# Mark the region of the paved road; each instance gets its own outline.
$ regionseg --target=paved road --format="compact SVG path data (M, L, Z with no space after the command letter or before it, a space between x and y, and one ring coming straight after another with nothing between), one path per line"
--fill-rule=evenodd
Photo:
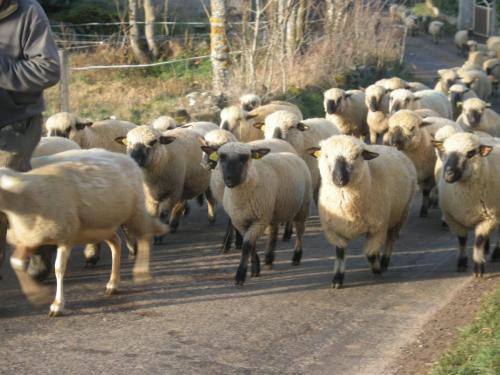
M81 253L74 250L66 279L67 315L61 318L47 318L48 306L33 307L21 296L12 271L4 265L0 287L0 373L78 374L82 373L257 374L383 374L400 348L414 338L425 321L471 280L471 273L459 274L455 272L455 240L440 224L440 213L433 209L425 220L416 217L420 199L416 198L408 224L404 229L388 272L379 278L372 275L362 254L360 241L353 242L348 249L347 270L344 290L330 289L334 253L322 234L316 212L310 217L304 242L304 257L300 267L290 266L293 244L280 242L274 270L264 270L259 279L249 279L243 288L234 287L233 280L239 257L235 252L222 256L217 251L224 229L225 217L221 212L215 226L207 225L204 210L197 208L182 223L179 233L169 236L166 245L155 248L152 264L155 281L149 286L136 286L131 281L131 263L126 258L123 262L121 294L110 297L104 296L104 288L111 268L108 253L96 268L84 271ZM55 279L50 278L46 283L54 287ZM488 272L499 268L488 264Z

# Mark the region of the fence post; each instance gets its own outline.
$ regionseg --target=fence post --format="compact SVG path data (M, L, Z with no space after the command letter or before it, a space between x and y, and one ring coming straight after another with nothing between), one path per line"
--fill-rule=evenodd
M61 69L60 88L60 112L70 112L69 105L69 72L68 51L61 49L63 50L59 50L59 56Z

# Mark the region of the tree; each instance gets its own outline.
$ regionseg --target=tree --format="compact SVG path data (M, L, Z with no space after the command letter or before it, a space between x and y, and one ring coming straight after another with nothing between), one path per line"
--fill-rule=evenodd
M140 29L137 23L138 13L138 0L128 0L129 8L129 25L130 27L129 36L132 50L135 56L140 63L149 63L150 59L147 53L143 49L141 41L141 34Z
M211 58L213 75L212 79L213 93L221 98L225 96L224 94L228 87L229 67L230 62L229 57L229 50L226 32L226 7L225 0L211 0L210 34L211 48Z
M157 44L155 38L155 7L152 0L144 0L145 29L145 35L148 48L149 52L154 59L158 58L159 53Z

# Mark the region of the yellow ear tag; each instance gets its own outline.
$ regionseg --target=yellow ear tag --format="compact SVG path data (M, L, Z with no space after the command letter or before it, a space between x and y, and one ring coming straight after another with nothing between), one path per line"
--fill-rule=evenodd
M252 157L254 160L258 160L262 158L261 154L259 153L254 153L252 156Z
M215 152L213 152L209 155L209 159L215 162L219 161L218 160L218 157L217 152L213 151Z
M266 125L264 125L261 127L261 131L263 131L263 133L266 129Z
M315 158L319 158L321 156L321 152L322 151L318 150L314 152L313 155Z
M128 145L128 141L127 138L123 138L122 142L126 147Z

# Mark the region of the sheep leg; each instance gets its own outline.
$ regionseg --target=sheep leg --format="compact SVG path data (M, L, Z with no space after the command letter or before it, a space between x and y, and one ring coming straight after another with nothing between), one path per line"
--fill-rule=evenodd
M293 257L292 260L292 266L296 266L300 265L300 263L302 256L302 249L303 235L305 231L305 222L303 221L295 221L296 235L296 240Z
M216 201L209 187L205 193L205 194L207 202L208 220L209 223L211 224L215 223L216 217L216 210L215 212L216 205Z
M491 257L491 261L495 262L500 260L500 233L498 230L497 233L496 245L492 253Z
M283 241L287 241L291 239L293 232L293 223L291 222L286 222L285 225L283 236Z
M390 263L390 259L394 250L395 244L399 234L400 226L391 229L387 232L386 241L385 245L384 252L380 260L381 270L383 272L387 270Z
M50 289L46 287L43 287L27 274L26 270L28 257L36 251L36 248L29 248L22 246L17 246L11 256L10 260L11 266L15 273L23 293L32 304L37 304L48 303L50 300Z
M382 245L386 242L386 231L381 231L377 233L368 234L366 242L364 248L364 252L371 267L373 273L377 275L381 273L380 256L380 249Z
M106 294L109 295L115 294L118 290L118 288L120 281L120 271L121 249L121 244L120 237L115 233L110 239L106 240L106 242L110 248L112 256L112 266L110 278L106 286Z
M336 254L333 271L332 287L335 289L339 289L342 288L344 279L345 269L345 248L340 247L336 246Z
M174 233L177 231L179 224L179 220L186 203L185 201L178 201L174 206L171 211L170 216L169 224L171 232Z
M136 257L137 253L137 242L134 236L130 232L127 228L122 226L123 233L125 237L126 246L128 250L128 255L129 259L133 259Z
M101 243L96 243L92 244L87 244L84 250L85 266L83 267L88 268L96 265L100 258Z
M490 238L488 238L490 237L486 238L484 248L484 252L487 256L489 254L490 242Z
M375 145L373 144L377 144L377 137L378 137L377 133L373 130L370 129L370 144Z
M278 234L278 225L276 224L272 224L270 230L267 248L265 255L265 264L270 270L272 267L272 265L275 259L275 251Z
M457 262L457 271L460 272L465 272L467 269L467 250L466 246L467 242L467 235L463 236L458 236L459 246L459 254Z
M257 253L256 249L256 245L254 244L252 248L251 255L251 277L256 277L260 276L260 260Z
M54 300L50 307L49 317L56 317L62 315L64 308L65 301L64 300L64 288L63 281L69 256L71 252L71 247L66 245L62 245L57 248L57 254L55 264L55 273L57 282L56 295Z
M255 253L256 255L255 245L257 241L264 231L267 225L259 223L251 225L247 230L244 236L242 248L242 253L239 266L236 275L235 280L236 284L241 286L244 284L246 277L248 265L248 259L251 253ZM257 256L255 260L259 260Z
M133 274L134 282L141 284L147 283L151 281L150 266L150 253L151 247L150 238L142 237L137 239L138 246L137 250L138 250L133 270Z
M220 253L223 254L227 253L230 250L233 239L233 231L234 227L233 227L231 219L229 219L228 222L225 235L224 238L223 244L221 248Z
M420 213L420 218L427 217L428 213L429 202L429 198L431 189L425 188L423 190L423 198Z
M235 249L242 249L243 239L243 237L239 231L235 228Z

